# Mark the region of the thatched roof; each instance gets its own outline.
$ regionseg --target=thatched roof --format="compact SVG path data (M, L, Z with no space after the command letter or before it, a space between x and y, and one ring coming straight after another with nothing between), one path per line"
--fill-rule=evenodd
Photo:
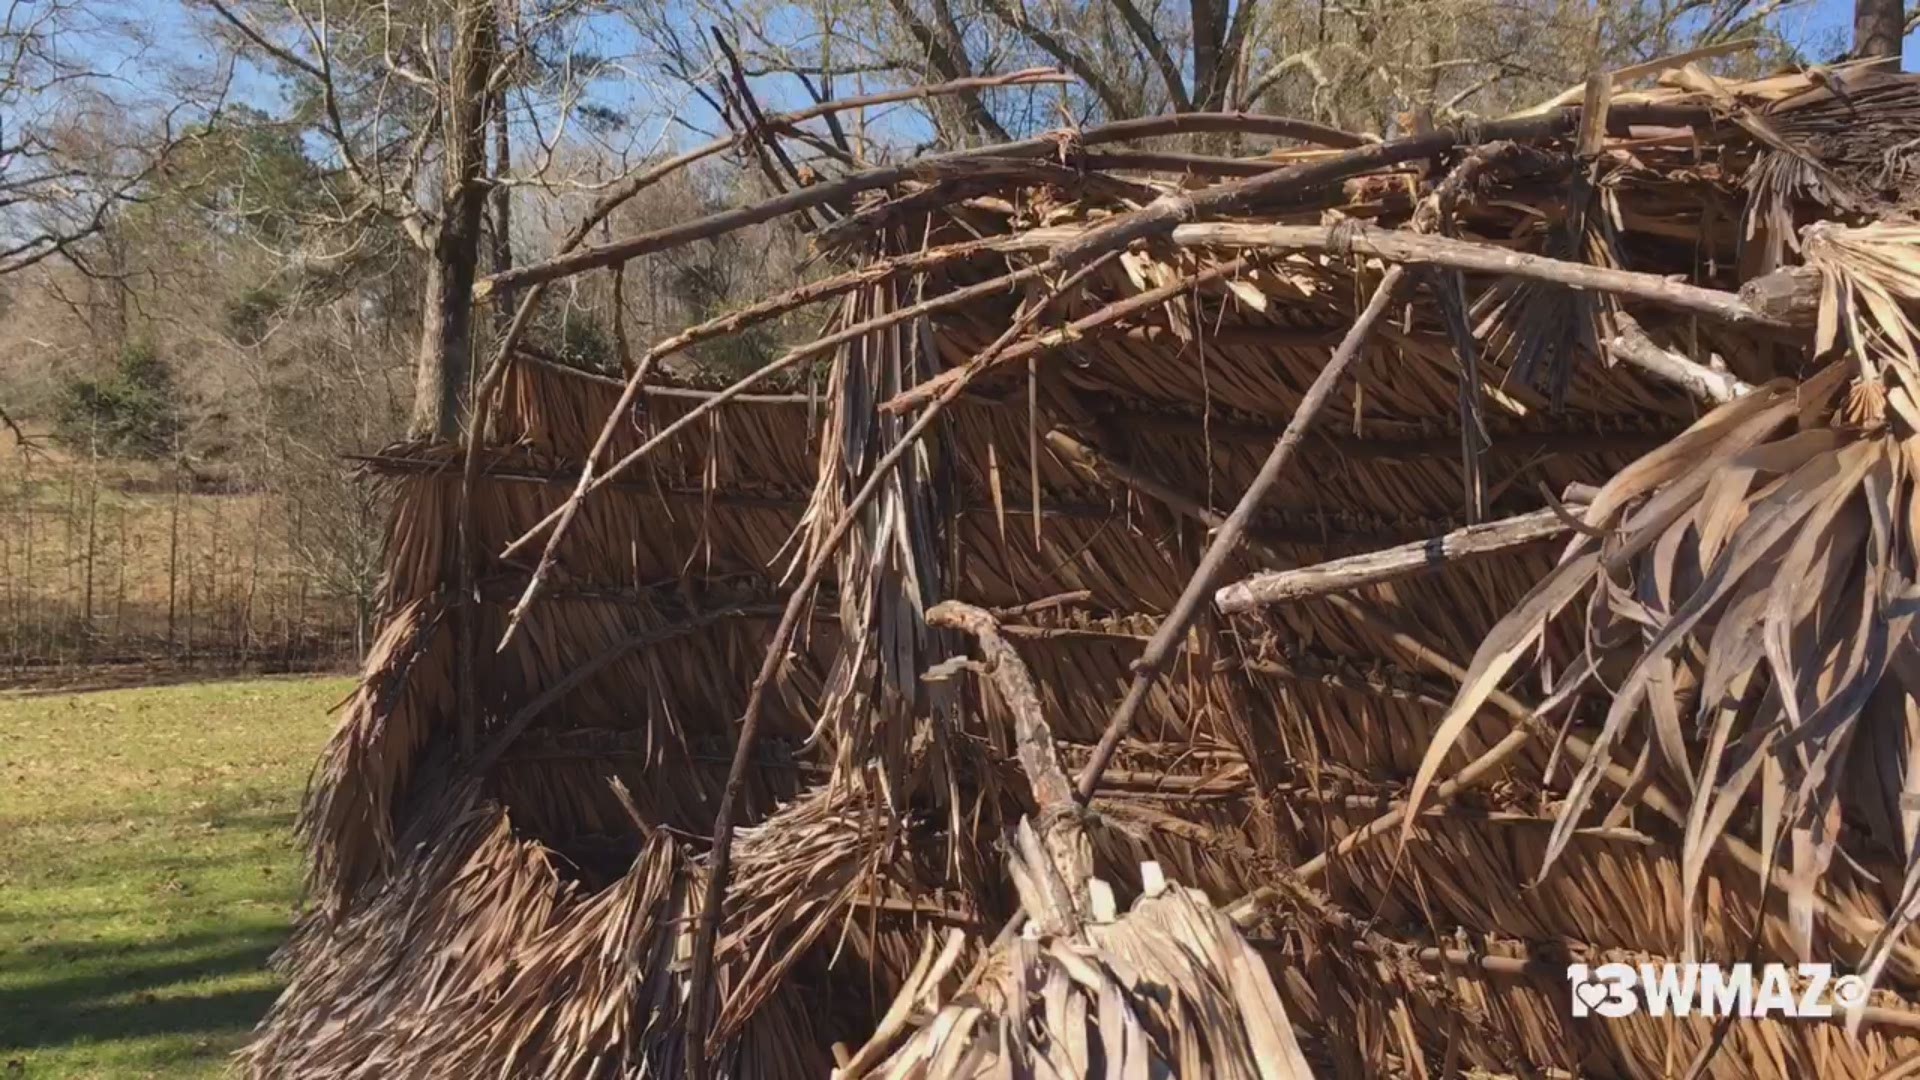
M398 486L385 631L320 772L304 826L313 851L313 910L284 959L292 982L246 1058L259 1075L660 1075L709 1059L730 1075L958 1075L991 1069L1287 1073L1274 1046L1315 1072L1653 1073L1699 1063L1716 1076L1864 1075L1920 1053L1920 956L1904 931L1920 896L1914 802L1920 662L1909 625L1920 520L1916 350L1919 80L1851 70L1727 85L1685 68L1648 91L1589 89L1584 105L1391 141L1234 157L1115 147L1153 122L876 169L501 276L490 288L527 287L789 210L830 213L824 278L652 347L623 379L564 370L505 349L483 392L484 444L398 447L370 463ZM1828 959L1877 983L1857 1025L1573 1018L1568 961ZM840 305L829 333L722 391L661 385L657 363L686 344L822 300ZM809 372L799 393L755 385L779 371ZM1316 137L1258 117L1245 130Z

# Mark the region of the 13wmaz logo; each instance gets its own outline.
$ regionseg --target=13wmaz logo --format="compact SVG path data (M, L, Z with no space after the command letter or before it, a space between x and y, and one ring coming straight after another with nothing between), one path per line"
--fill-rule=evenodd
M1630 964L1613 962L1592 966L1580 962L1568 966L1572 1016L1618 1018L1644 1011L1651 1016L1830 1018L1836 1007L1845 1010L1866 1003L1867 984L1855 975L1833 977L1830 964L1763 964L1757 968L1751 964Z

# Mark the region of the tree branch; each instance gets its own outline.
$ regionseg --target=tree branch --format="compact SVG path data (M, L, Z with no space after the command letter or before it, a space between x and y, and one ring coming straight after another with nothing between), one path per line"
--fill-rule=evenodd
M948 80L960 80L973 77L973 73L966 59L962 43L945 39L914 12L908 0L889 0L889 4L921 49L934 69ZM1010 141L1010 137L1003 126L994 118L977 91L970 89L961 92L960 97L972 123L993 140L1001 142ZM938 10L945 0L932 0ZM948 9L946 22L951 23L951 13Z
M228 7L222 0L203 0L215 13L253 43L274 58L318 80L326 80L326 75L320 67L289 49L274 42Z
M1496 553L1554 538L1570 530L1563 517L1549 508L1499 521L1469 526L1425 540L1328 561L1313 566L1281 571L1264 571L1218 589L1214 601L1223 613L1243 613L1270 606L1400 578L1475 556Z
M1184 112L1193 111L1193 103L1187 92L1181 73L1167 46L1150 22L1132 0L1112 0L1126 26L1152 59L1166 86L1175 111Z
M561 244L561 255L487 278L476 286L476 298L484 298L494 289L550 281L623 262L656 251L731 231L862 191L885 187L908 179L931 180L946 176L979 176L995 157L1018 160L1059 153L1060 141L1051 135L947 153L843 175L830 183L787 193L756 205L718 212L705 218L566 255L579 243ZM1085 130L1076 139L1083 146L1192 131L1245 131L1370 150L1357 136L1307 121L1242 113L1189 113L1121 121ZM581 237L616 204L667 174L735 144L731 135L684 154L632 179L607 195L567 238ZM1006 77L965 79L932 88L864 99L865 103L924 96L935 91L960 92L969 87L1058 81L1031 72ZM1365 164L1352 166L1355 173L1376 166L1371 154ZM768 123L792 122L776 116ZM1333 160L1344 163L1349 157L1341 154Z
M785 663L794 630L810 596L872 499L885 485L894 468L910 452L966 385L963 378L949 392L934 400L875 464L863 484L840 512L839 519L815 551L782 616L751 689L739 725L736 747L714 823L708 876L695 940L689 984L687 1024L689 1076L705 1080L707 1070L705 1016L716 934L730 866L734 814L758 733L766 691ZM999 337L960 369L976 370L1011 343L1062 296L1067 294L1106 261L1100 260L1079 269L1054 288L1045 301L1031 305Z
M1111 119L1122 119L1131 111L1126 100L1091 61L1067 46L1065 42L1046 29L1033 23L1023 7L1017 10L1011 7L1006 0L982 0L983 6L1003 24L1027 38L1079 78L1102 104Z
M1622 313L1619 317L1619 334L1605 344L1606 349L1614 357L1688 391L1697 399L1709 405L1724 404L1751 390L1751 385L1726 372L1714 370L1679 353L1662 348L1649 339L1631 317Z
M1167 238L1176 246L1236 250L1305 251L1345 251L1377 257L1398 265L1437 265L1475 273L1521 277L1575 288L1609 292L1739 325L1778 327L1779 323L1743 302L1736 294L1671 281L1659 275L1614 269L1507 250L1492 245L1346 223L1335 226L1270 226L1230 223L1208 223L1176 226ZM1071 227L1036 229L1001 242L1003 250L1054 250L1047 264L1058 264L1060 249L1084 243L1083 237L1100 229L1082 231ZM895 395L880 406L885 413L908 411L936 394L956 376L945 370ZM1008 352L1003 360L1008 362L1069 342L1066 331L1055 331Z

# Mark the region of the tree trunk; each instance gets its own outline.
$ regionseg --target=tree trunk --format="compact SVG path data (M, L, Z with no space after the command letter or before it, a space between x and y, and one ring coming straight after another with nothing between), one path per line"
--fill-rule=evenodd
M493 160L491 271L497 273L510 269L513 264L511 232L511 189L504 183L511 169L511 156L505 93L504 89L496 92L492 105ZM513 291L509 288L501 292L492 305L496 315L496 331L503 335L516 305Z
M458 437L461 390L468 377L468 352L470 345L471 302L468 293L474 272L472 259L466 261L467 288L462 288L457 257L449 258L445 250L449 236L436 237L436 250L429 253L422 331L417 354L413 416L408 430L412 436L452 441Z
M1227 15L1225 0L1191 0L1190 12L1193 41L1193 105L1196 110L1211 111L1221 107L1226 80L1224 65L1230 61L1223 54L1226 41Z
M429 253L421 338L417 357L414 407L410 433L451 442L459 437L461 400L468 380L471 348L474 285L485 201L486 117L487 85L495 37L493 0L463 0L457 11L449 100L445 107L443 208Z
M1858 58L1881 58L1887 67L1893 70L1900 70L1904 21L1902 0L1855 0L1854 17L1854 56Z

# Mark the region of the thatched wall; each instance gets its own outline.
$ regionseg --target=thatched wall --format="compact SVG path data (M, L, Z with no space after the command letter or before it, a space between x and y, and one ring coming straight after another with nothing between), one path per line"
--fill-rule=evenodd
M309 816L317 907L288 956L294 981L249 1055L259 1073L605 1075L682 1067L686 982L711 830L753 678L802 564L832 560L771 689L744 788L720 928L716 1045L730 1074L817 1075L880 1025L897 990L927 1001L927 938L957 926L972 956L1016 908L1000 848L1022 817L1048 812L1018 757L1016 707L950 659L973 646L924 614L943 599L987 608L1031 675L1052 747L1069 773L1088 761L1134 676L1134 665L1381 275L1349 234L1307 254L1257 250L1237 273L1205 277L1241 249L1171 235L1095 266L1041 318L1037 335L1171 283L1185 286L1121 323L1066 336L1023 363L973 366L1039 293L1013 289L850 338L806 392L725 403L581 503L525 622L495 651L540 556L496 557L565 503L597 433L611 424L614 462L709 396L656 386L619 417L620 382L521 360L508 370L470 506L478 601L455 601L461 450L400 446L378 464L404 489L390 547L391 613L362 690L328 751ZM1694 912L1683 910L1689 775L1638 735L1614 747L1615 780L1541 876L1579 756L1555 729L1600 738L1606 695L1536 717L1541 677L1516 677L1452 739L1452 770L1529 725L1544 729L1470 789L1429 801L1407 841L1339 844L1406 798L1469 664L1569 547L1565 537L1244 614L1202 616L1102 780L1085 825L1096 875L1131 900L1146 859L1232 915L1266 961L1306 1059L1318 1071L1657 1074L1696 1062L1723 1076L1866 1075L1920 1053L1920 964L1896 939L1860 1032L1811 1021L1574 1020L1564 970L1570 959L1796 960L1805 898L1762 890L1751 858L1763 815L1738 814L1704 863ZM1604 485L1697 423L1711 404L1608 356L1625 315L1661 348L1724 365L1784 401L1817 366L1812 332L1772 320L1705 320L1650 300L1464 275L1465 312L1442 304L1451 271L1429 270L1429 287L1391 310L1255 517L1221 583L1538 510L1579 485ZM1775 236L1819 217L1876 218L1779 187L1754 117L1793 131L1789 83L1740 88L1739 124L1625 132L1600 156L1571 157L1550 137L1530 167L1482 181L1451 213L1453 236L1730 291L1794 255ZM999 194L875 217L854 255L876 267L942 244L1001 238L1004 245L915 278L878 275L843 294L840 328L1017 270L1125 208L1108 192L1046 199L1012 181ZM1811 885L1814 956L1860 966L1899 902L1907 852L1868 831L1865 785L1828 796L1849 830ZM1434 174L1374 173L1259 212L1259 223L1319 222L1324 213L1410 230ZM910 422L887 401L955 371L973 381L860 510L842 549L827 538ZM457 716L455 618L473 619L478 717ZM1803 393L1800 424L1840 430L1831 379ZM1558 621L1546 633L1547 667L1582 649L1582 626ZM1846 746L1865 769L1892 744L1874 737ZM1882 111L1912 125L1912 83ZM1687 735L1690 761L1710 751L1702 728Z

